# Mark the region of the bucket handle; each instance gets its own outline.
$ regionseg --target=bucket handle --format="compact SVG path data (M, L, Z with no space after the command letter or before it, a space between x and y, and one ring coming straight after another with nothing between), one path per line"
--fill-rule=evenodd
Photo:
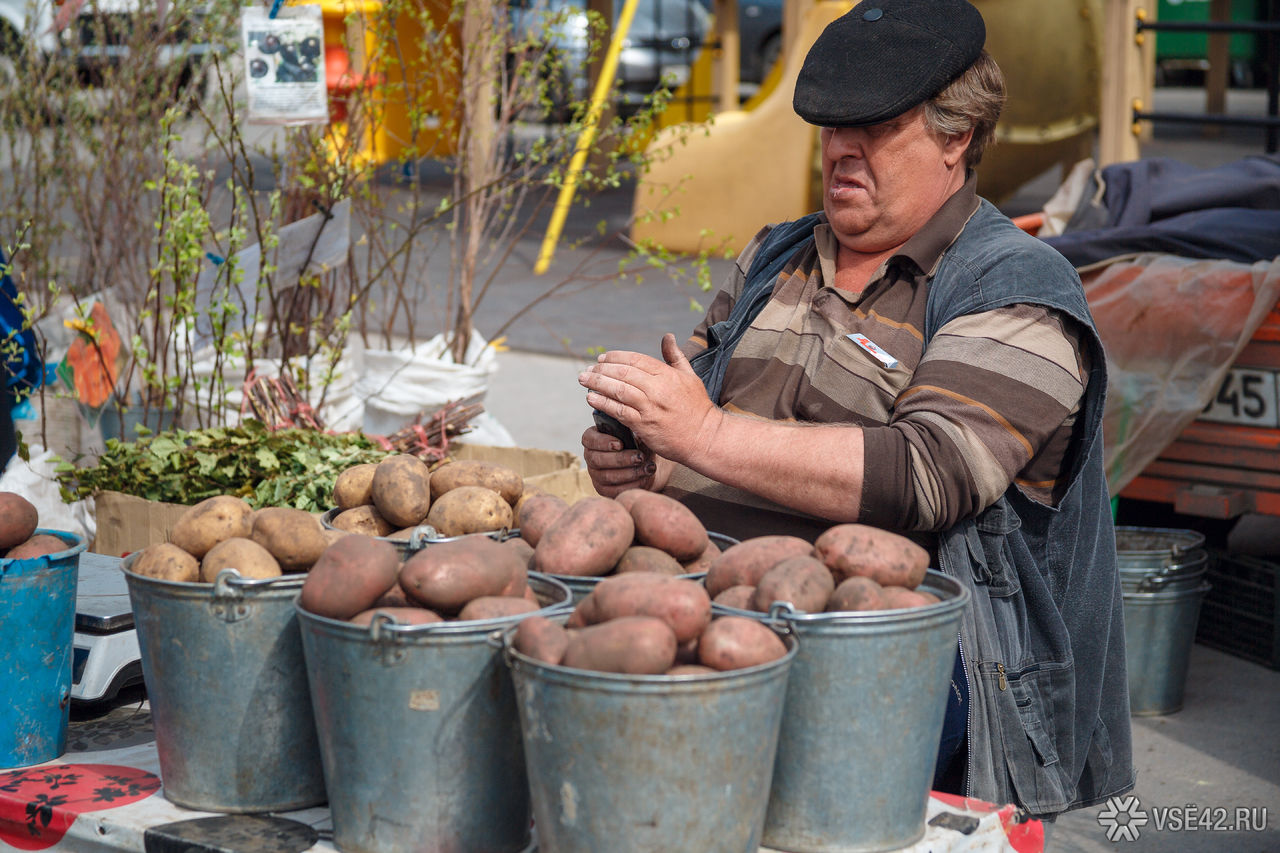
M243 603L245 590L265 588L290 579L284 576L268 578L244 578L236 568L228 567L220 570L214 581L212 594L213 604L213 613L228 622L234 622L248 617L250 613L248 606Z
M774 601L770 606L766 619L767 623L775 630L784 633L795 633L795 617L802 612L796 610L792 602L786 601Z
M423 524L414 528L409 538L409 549L414 552L419 551L433 543L437 543L453 541L472 534L463 534L456 536L442 537L434 526L427 524ZM485 535L500 542L508 538L511 531L507 526L497 530L486 532Z
M384 665L395 665L400 663L405 659L406 651L401 644L400 632L413 626L402 625L387 613L379 611L374 613L369 625L369 632L370 640L377 646Z

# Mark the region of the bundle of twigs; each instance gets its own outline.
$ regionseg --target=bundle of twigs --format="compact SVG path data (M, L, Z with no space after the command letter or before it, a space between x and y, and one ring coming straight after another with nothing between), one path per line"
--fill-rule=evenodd
M243 387L244 399L256 418L272 431L285 428L309 428L323 431L325 427L323 420L306 399L301 395L291 377L287 373L278 377L248 376Z

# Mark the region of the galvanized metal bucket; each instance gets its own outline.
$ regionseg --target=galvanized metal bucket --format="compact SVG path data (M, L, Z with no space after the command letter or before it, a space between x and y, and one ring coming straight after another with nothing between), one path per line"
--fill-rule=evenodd
M1117 559L1123 592L1150 592L1195 589L1201 585L1208 568L1208 553L1203 547L1205 536L1197 531L1181 529L1121 526L1116 528Z
M1193 589L1177 589L1154 592L1122 592L1125 628L1126 660L1131 714L1137 716L1161 715L1176 712L1182 708L1191 647L1194 641L1201 604L1210 587L1206 581Z
M134 554L123 562L136 627L144 680L149 698L165 798L179 805L198 810L234 813L282 811L322 804L326 798L294 602L305 578L299 574L266 579L243 579L235 569L223 569L212 584L165 581L130 572Z
M549 573L550 576L566 584L572 592L575 604L585 598L603 578L599 576L584 576ZM721 533L708 532L708 536L722 551L733 545L739 544L739 540ZM676 577L697 581L701 581L706 577L706 572L681 574ZM519 529L512 530L510 535L518 535Z
M79 559L87 544L77 533L40 528L34 533L59 537L67 546L66 550L26 560L0 559L0 611L3 615L5 640L0 646L0 676L4 684L4 701L0 702L0 767L26 767L52 760L65 753L71 695L74 622Z
M529 797L517 710L509 673L503 664L497 634L530 614L496 619L408 626L377 615L368 627L308 613L297 607L333 823L333 842L340 850L373 853L481 851L496 853L525 850L530 838ZM572 600L568 588L551 578L531 572L528 583L544 605L538 615L566 617Z
M621 675L552 666L523 655L511 646L512 632L505 637L507 659L516 688L539 850L557 853L653 853L663 851L754 853L759 847L788 674L796 655L796 638L786 635L786 657L760 666L708 675L680 676Z
M919 588L937 595L941 602L917 608L837 614L787 614L789 608L776 606L770 615L713 605L713 610L751 616L775 624L782 619L796 633L800 648L791 673L763 837L763 846L790 851L886 851L909 846L925 835L927 807L957 647L959 623L970 594L958 582L932 569Z

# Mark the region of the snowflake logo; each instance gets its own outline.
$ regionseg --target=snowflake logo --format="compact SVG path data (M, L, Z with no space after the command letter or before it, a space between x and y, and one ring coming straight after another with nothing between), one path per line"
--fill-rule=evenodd
M1137 841L1140 828L1148 822L1148 814L1141 807L1136 796L1131 795L1126 797L1111 797L1097 817L1098 824L1106 829L1106 836L1109 841Z

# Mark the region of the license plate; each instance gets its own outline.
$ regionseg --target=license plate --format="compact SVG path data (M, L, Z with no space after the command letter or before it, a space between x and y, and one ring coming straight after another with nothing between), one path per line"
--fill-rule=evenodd
M1262 427L1280 428L1280 405L1278 407L1277 372L1251 368L1233 368L1228 372L1213 399L1199 416L1199 420Z

